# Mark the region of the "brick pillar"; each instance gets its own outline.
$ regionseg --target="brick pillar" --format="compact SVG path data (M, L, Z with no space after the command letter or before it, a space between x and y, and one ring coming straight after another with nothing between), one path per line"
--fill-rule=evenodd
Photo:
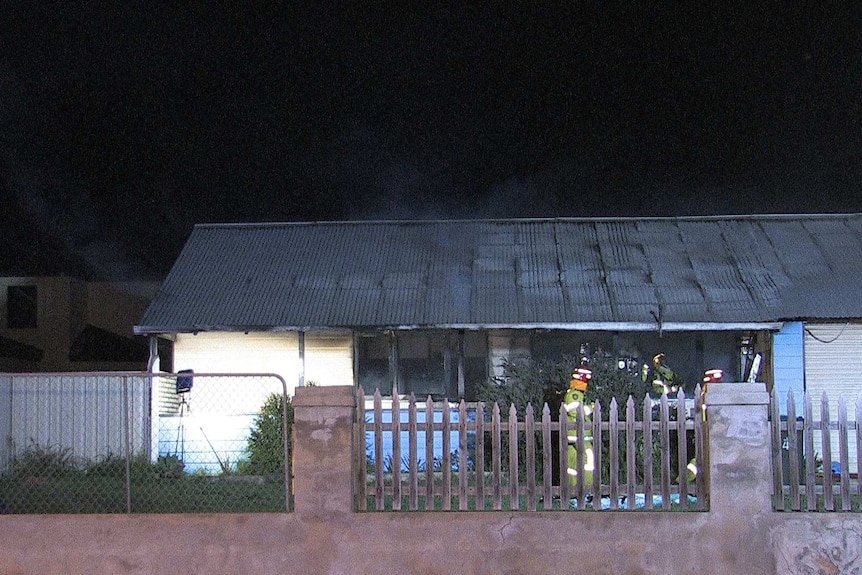
M709 487L711 512L750 515L762 512L771 512L772 502L771 448L768 415L769 396L763 383L710 383L706 396L709 436Z
M299 513L317 515L333 513L348 513L353 511L353 478L352 471L353 427L355 403L353 387L348 386L328 386L324 387L300 387L295 389L293 438L294 512Z

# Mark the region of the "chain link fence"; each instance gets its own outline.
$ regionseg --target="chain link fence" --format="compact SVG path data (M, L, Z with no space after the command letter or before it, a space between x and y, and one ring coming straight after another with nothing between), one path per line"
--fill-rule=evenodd
M290 463L289 450L293 411L283 378L273 374L198 374L188 371L174 374L111 372L48 374L0 374L0 433L5 438L0 445L0 514L93 513L271 512L290 510Z

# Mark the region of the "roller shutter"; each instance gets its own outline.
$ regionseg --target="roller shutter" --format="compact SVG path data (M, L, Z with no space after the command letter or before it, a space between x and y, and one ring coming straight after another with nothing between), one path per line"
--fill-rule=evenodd
M848 418L854 420L856 399L862 394L862 323L832 323L828 324L805 324L805 387L811 398L815 418L819 420L820 400L824 391L829 399L831 421L837 421L838 407L838 397L843 396L847 404ZM856 471L856 457L855 442L851 439L849 447L851 471ZM838 460L838 439L833 433L831 447L833 462ZM819 454L822 450L817 436L815 449Z

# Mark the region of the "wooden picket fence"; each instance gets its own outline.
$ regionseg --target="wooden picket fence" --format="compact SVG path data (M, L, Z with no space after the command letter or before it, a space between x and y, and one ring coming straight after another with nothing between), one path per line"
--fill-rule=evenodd
M511 405L505 418L497 404L436 402L429 396L422 405L411 393L405 402L396 396L385 409L379 390L373 395L373 405L366 411L366 398L357 391L357 413L366 415L357 417L355 432L357 461L356 506L359 511L442 510L625 510L646 509L707 511L705 430L699 386L689 401L681 390L673 400L664 394L658 401L646 396L638 407L631 396L626 400L624 417L620 420L616 398L609 405L607 420L600 417L602 406L595 403L591 426L596 468L590 485L583 482L585 421L582 408L574 424L578 438L578 481L571 486L567 472L568 446L566 437L571 424L562 405L555 419L545 403L538 420L530 404L522 415ZM700 468L693 483L689 483L687 465L693 458ZM426 457L424 461L417 456L423 446Z
M796 406L792 391L787 395L786 416L781 415L779 395L774 390L771 395L770 414L772 443L774 508L779 511L861 511L862 491L858 479L862 469L862 461L859 457L862 452L862 395L855 402L855 418L849 421L847 403L843 397L839 397L837 404L837 420L831 420L828 397L824 392L820 399L819 419L814 418L813 399L808 393L803 393L801 418L797 417ZM832 450L837 444L838 449L837 460ZM833 462L838 464L838 470L833 470ZM855 446L855 453L851 453L851 446Z

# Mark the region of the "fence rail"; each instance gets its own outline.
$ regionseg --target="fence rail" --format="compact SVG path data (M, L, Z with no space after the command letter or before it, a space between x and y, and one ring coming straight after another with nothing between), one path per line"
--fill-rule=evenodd
M109 372L74 373L0 374L0 513L87 513L273 511L289 509L289 433L287 412L290 406L283 378L273 374L224 374ZM262 455L251 452L253 435L270 418L277 420L275 448L267 444ZM282 398L280 418L261 411L270 397Z
M356 432L358 447L356 503L358 510L394 511L405 510L463 510L638 509L642 508L708 510L705 474L702 470L689 482L690 462L705 471L705 431L699 388L689 401L681 390L673 400L665 395L657 402L646 396L638 408L630 396L626 402L622 421L616 399L610 402L607 420L600 417L602 405L594 405L595 416L589 425L581 408L574 423L568 421L563 406L555 419L546 403L538 419L531 405L520 415L513 405L504 411L496 404L487 409L483 403L434 402L430 396L421 405L411 393L405 404L397 396L385 410L379 390L374 394L371 409L365 412L366 398L358 391L356 404L367 417L358 418ZM585 480L584 436L591 428L596 467L591 482ZM567 439L570 430L577 432L577 473L573 482L567 472L570 445Z
M815 417L813 398L807 393L803 393L801 417L797 417L795 399L792 391L787 395L786 416L782 416L779 396L774 390L771 396L770 415L772 435L774 508L778 511L861 511L862 488L858 481L862 466L859 456L862 452L862 396L856 400L854 419L849 420L846 400L840 396L837 402L837 420L831 419L829 399L825 393L820 397L819 416ZM837 446L837 459L833 449Z

